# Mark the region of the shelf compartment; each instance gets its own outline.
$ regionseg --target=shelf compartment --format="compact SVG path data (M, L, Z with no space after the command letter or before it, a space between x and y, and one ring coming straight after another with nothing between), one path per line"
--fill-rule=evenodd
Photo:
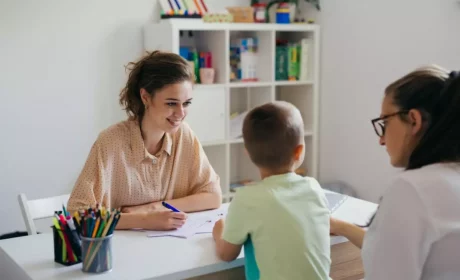
M274 45L272 43L274 39L274 32L268 31L230 31L230 53L229 57L230 61L230 66L229 81L232 83L240 83L244 81L249 82L272 82ZM252 48L241 47L244 45L253 45L256 47ZM241 49L248 49L251 51L241 51Z
M228 164L226 160L222 160L223 156L226 152L226 145L220 145L218 146L209 146L203 147L203 149L211 165L220 178L220 182L222 190L223 195L224 194L228 193L228 192L225 187L228 184L227 165Z
M194 62L192 64L195 68L196 60L200 66L209 66L207 65L202 65L200 61L200 53L205 53L207 52L211 54L210 63L215 72L214 83L218 84L222 84L226 83L227 79L226 55L227 33L226 31L207 31L185 30L180 30L179 41L179 53L188 60ZM195 74L200 78L199 65L195 69ZM197 60L193 59L193 52L197 52ZM199 78L197 84L200 84Z
M314 130L314 114L313 91L311 87L307 86L280 86L276 88L276 100L280 100L289 102L296 106L299 110L303 118L304 126L305 133L310 132Z
M272 101L272 87L269 86L265 87L243 88L230 88L230 107L229 111L230 115L229 136L230 141L234 141L241 137L242 137L242 127L244 118L246 113L250 110L256 107Z
M199 87L194 90L192 103L189 110L186 119L186 121L202 143L214 143L226 140L226 95L227 89L225 88Z
M274 73L276 81L293 81L312 82L314 75L312 74L313 68L313 34L309 32L295 32L277 31L275 39L275 68Z
M246 151L243 142L238 144L230 145L230 185L242 182L255 181L260 181L260 174L258 169L251 161Z

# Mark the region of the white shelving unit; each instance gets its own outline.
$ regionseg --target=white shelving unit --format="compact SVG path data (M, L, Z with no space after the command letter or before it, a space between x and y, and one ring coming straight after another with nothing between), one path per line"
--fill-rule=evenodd
M186 119L200 140L211 163L220 177L224 201L229 201L233 196L230 187L231 183L247 180L260 180L259 173L245 152L243 139L230 139L230 115L234 112L242 112L272 100L284 100L292 103L301 111L305 125L305 135L306 151L305 160L302 166L309 176L317 177L318 173L319 80L320 34L319 26L311 24L289 24L227 23L205 23L197 19L171 19L145 25L144 30L144 42L146 51L161 50L179 53L180 46L185 45L195 47L201 51L212 51L212 65L216 72L215 84L207 85L197 84L194 89L193 104ZM275 81L275 61L276 39L285 39L296 42L306 37L310 42L308 64L308 79L299 81ZM259 39L258 52L259 64L256 69L259 82L230 82L230 39L241 36L255 36ZM187 36L191 31L192 37Z

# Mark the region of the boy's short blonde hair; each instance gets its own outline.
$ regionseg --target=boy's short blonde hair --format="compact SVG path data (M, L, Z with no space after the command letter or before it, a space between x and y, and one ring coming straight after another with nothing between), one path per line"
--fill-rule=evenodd
M274 170L284 168L292 164L295 150L297 146L301 143L304 131L302 118L298 109L290 103L282 101L275 101L257 107L251 110L244 119L243 128L243 136L245 146L253 163L259 167Z

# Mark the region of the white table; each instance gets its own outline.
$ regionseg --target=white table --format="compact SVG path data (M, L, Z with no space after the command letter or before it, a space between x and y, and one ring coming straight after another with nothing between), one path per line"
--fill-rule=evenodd
M244 256L242 252L237 260L228 263L220 261L215 254L215 246L211 234L200 234L188 239L183 239L171 237L147 238L145 232L127 231L117 231L113 238L113 271L97 275L82 273L80 264L67 267L54 262L52 233L48 233L4 240L0 242L0 279L5 280L40 279L55 280L75 279L183 279L212 273L244 265ZM332 215L354 223L365 224L376 209L377 205L369 202L349 197ZM342 237L331 237L331 245L347 241Z

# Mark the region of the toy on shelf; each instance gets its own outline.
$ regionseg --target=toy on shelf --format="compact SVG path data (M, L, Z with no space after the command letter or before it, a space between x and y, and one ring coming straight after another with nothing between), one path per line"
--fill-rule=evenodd
M208 7L205 2L205 0L160 0L160 4L162 9L161 19L178 18L201 18L209 12Z
M290 7L288 3L279 3L278 7L276 11L276 23L281 24L289 24L290 22L290 13L291 15Z
M254 23L253 7L226 7L227 11L232 14L233 18L233 22L242 23Z
M188 47L180 47L179 54L184 58L189 61L190 65L194 69L195 77L195 82L203 84L210 84L214 83L215 70L212 66L212 56L211 52L198 52L196 49Z
M278 81L286 80L291 81L298 81L296 80L305 81L308 79L308 71L309 47L309 43L307 39L303 39L295 43L291 43L286 40L276 40L275 63L275 79Z
M254 10L254 21L258 23L265 23L266 21L266 10L267 6L266 3L254 3L252 6Z
M239 39L232 41L230 48L230 80L233 82L237 81L248 82L253 82L258 80L256 73L256 69L258 53L258 40L255 36L254 38L250 37L251 38L245 38Z
M203 21L203 22L214 23L228 23L233 22L233 15L229 13L210 13L206 14L202 17Z

